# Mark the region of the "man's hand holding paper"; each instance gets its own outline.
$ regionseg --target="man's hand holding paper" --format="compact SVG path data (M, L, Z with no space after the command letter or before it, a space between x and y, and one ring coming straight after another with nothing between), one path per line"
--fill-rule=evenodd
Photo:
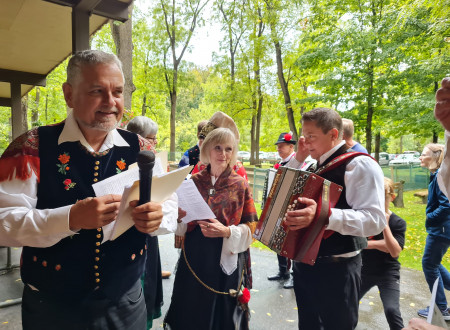
M189 171L189 167L179 169L166 174L161 171L154 171L152 183L152 195L151 202L137 206L137 201L139 198L139 171L137 167L130 166L128 170L93 185L97 197L109 193L119 193L123 192L120 206L116 221L109 224L103 227L104 237L103 243L107 240L113 240L129 229L134 224L138 230L145 233L162 234L173 232L176 230L176 216L175 212L168 212L168 209L173 210L177 210L177 197L175 191ZM159 228L161 221L165 224L165 228ZM134 182L130 187L130 182Z

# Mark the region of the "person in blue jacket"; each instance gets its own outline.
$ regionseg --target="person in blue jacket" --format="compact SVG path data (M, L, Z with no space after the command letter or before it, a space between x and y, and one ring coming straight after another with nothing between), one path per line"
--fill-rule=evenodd
M444 320L450 320L450 312L447 305L444 289L450 290L450 274L446 268L441 264L443 256L445 255L450 245L450 207L449 200L440 189L437 182L437 176L443 157L444 146L439 144L429 144L425 146L421 156L420 155L421 166L429 169L431 173L428 191L428 201L426 209L426 219L425 226L428 234L426 241L422 262L422 266L425 277L431 292L435 281L438 277L439 280L436 297L436 304L442 312ZM429 307L418 310L418 316L427 317L429 312Z

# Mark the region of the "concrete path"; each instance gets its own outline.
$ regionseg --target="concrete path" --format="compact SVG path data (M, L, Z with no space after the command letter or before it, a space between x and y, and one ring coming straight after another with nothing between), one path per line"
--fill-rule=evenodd
M285 290L282 283L268 281L267 276L277 271L277 259L275 254L268 251L252 248L252 264L254 286L251 299L249 304L252 316L250 323L250 328L256 330L280 329L297 329L297 311L293 289ZM401 312L406 325L410 318L415 317L417 309L427 306L430 295L425 281L422 272L409 269L401 269ZM385 319L377 288L373 288L362 300L360 306L360 318L357 329L384 330L389 328ZM23 287L18 269L0 277L0 303L10 299L19 298ZM173 235L168 235L159 238L162 264L162 269L173 271L178 259L178 250L173 248ZM0 309L0 330L21 330L20 309L20 304ZM164 290L164 305L162 310L163 316L154 321L153 329L161 329L164 315L168 308L174 279L174 274L169 279L163 280ZM6 249L0 248L0 269L6 262ZM21 249L13 249L13 262L18 264Z

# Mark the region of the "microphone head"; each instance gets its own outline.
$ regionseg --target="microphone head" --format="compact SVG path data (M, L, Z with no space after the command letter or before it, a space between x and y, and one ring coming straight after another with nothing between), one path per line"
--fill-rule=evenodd
M154 153L150 151L146 150L142 150L141 152L140 150L137 156L137 162L140 170L147 169L152 169L154 165L155 157Z

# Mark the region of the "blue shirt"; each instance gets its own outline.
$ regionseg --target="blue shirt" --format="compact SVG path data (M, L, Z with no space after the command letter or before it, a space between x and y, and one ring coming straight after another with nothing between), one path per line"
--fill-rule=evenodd
M433 235L442 237L450 239L450 206L448 198L444 194L440 189L437 182L437 174L439 170L430 175L430 183L428 189L428 201L426 209L426 220L425 225L427 233Z

